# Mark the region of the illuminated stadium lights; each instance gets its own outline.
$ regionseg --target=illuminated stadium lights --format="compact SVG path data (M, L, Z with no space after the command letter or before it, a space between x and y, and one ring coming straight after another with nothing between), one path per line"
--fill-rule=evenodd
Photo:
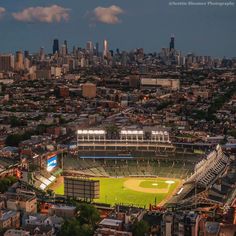
M154 145L154 143L170 143L169 132L165 131L145 129L144 130L138 129L132 130L134 129L127 129L123 128L119 133L119 136L113 136L107 135L107 134L106 130L98 129L83 129L77 130L77 148L78 146L82 147L84 145L89 145L85 143L91 143L92 147L96 147L97 142L101 146L101 142L105 144L104 149L108 145L109 147L109 145L116 149L118 146L122 146L122 142L125 145L132 145L135 143L136 146L141 143L145 146Z
M159 131L152 131L152 134L155 135L159 135L160 134Z
M170 134L166 131L162 132L164 131L152 131L152 135L168 135Z
M145 133L143 131L139 130L123 130L122 129L121 134L126 135L142 135Z
M104 135L106 132L103 130L79 130L78 129L77 134L89 134L100 135Z
M151 134L152 138L151 136L152 141L165 142L170 142L169 137L169 133L166 131L152 131Z
M106 132L105 130L89 129L87 130L77 130L77 147L80 141L81 142L94 142L92 143L99 141L97 142L104 141L106 138Z

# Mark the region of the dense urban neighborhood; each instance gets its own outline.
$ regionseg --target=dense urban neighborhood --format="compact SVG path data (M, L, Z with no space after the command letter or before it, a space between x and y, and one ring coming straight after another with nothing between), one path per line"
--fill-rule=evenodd
M52 52L48 53L42 47L37 54L26 51L0 55L0 219L1 235L9 236L44 235L77 235L81 236L98 235L136 236L153 235L173 236L182 235L217 235L234 236L236 232L236 64L236 58L215 58L208 56L201 56L190 53L185 55L175 48L175 37L171 36L170 42L160 52L146 53L142 47L131 51L111 50L106 39L100 49L99 44L88 41L85 47L72 47L66 40L62 43L56 38L52 43Z

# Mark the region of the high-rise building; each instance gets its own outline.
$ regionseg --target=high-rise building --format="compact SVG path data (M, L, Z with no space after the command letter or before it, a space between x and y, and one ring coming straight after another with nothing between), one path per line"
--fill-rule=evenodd
M24 52L24 57L27 58L29 57L29 52L30 51L26 50Z
M93 45L92 41L88 41L86 44L86 49L88 52L88 53L92 54L93 52Z
M26 56L24 59L24 68L27 70L29 70L30 66L30 61Z
M24 58L23 53L22 51L18 51L16 52L15 65L15 69L16 71L23 70L24 68Z
M77 54L77 49L74 45L73 48L72 52L73 50L73 55L76 56Z
M169 49L170 47L170 51L175 49L175 37L173 36L171 36L170 45Z
M64 44L66 48L66 54L68 54L68 45L67 40L64 40Z
M45 59L45 54L44 49L45 48L41 47L39 53L39 55L40 61L44 61Z
M0 55L0 71L4 72L11 71L14 69L14 56L11 54L8 54L4 55Z
M104 46L103 55L106 59L109 55L109 48L108 41L106 40L104 40Z
M66 53L67 49L67 48L65 44L64 43L61 47L60 53L61 57L62 55L63 57L67 55L67 51Z
M96 52L96 56L99 56L99 43L97 41L95 49Z
M55 52L59 53L59 40L58 39L54 39L53 44L53 54L57 53Z

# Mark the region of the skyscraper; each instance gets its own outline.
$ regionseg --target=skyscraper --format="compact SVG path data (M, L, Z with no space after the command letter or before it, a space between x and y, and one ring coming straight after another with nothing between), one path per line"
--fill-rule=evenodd
M67 48L65 44L64 43L61 47L60 54L61 56L65 57L67 54L66 50L67 52Z
M109 50L108 41L106 40L104 40L104 45L103 56L107 58L109 55Z
M86 49L91 55L93 52L93 45L92 41L88 41L86 44Z
M173 36L171 36L170 45L170 51L175 49L175 37Z
M24 52L24 57L27 58L29 57L29 52L30 51L26 50Z
M23 70L24 68L24 58L23 53L22 51L18 51L16 52L15 65L15 69L16 71Z
M14 69L14 56L12 54L9 54L5 55L0 55L0 72L4 72L11 71Z
M96 51L96 56L99 56L99 43L97 41L95 49Z
M64 44L66 47L66 54L68 54L68 47L67 40L64 40Z
M40 60L41 61L45 60L45 54L44 49L45 48L41 47L39 52L39 56Z
M59 53L59 40L58 39L54 39L53 44L53 54L57 53L55 52Z

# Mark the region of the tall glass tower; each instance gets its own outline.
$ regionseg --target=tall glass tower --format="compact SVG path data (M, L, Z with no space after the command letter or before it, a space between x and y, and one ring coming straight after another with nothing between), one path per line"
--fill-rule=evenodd
M53 44L53 54L57 53L55 52L59 53L59 40L58 39L54 39Z

